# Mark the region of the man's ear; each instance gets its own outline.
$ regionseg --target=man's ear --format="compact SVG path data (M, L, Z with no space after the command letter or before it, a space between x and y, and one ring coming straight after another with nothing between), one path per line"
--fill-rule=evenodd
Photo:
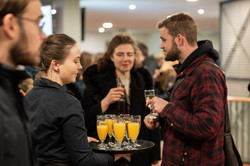
M51 63L51 67L55 72L59 72L59 68L60 64L57 60L52 60Z
M183 46L184 44L184 36L183 36L180 34L178 34L175 39L176 42L178 46Z
M2 24L4 32L6 35L8 37L12 39L16 37L19 32L20 27L19 27L16 17L12 14L8 14L4 16L3 21L3 26Z

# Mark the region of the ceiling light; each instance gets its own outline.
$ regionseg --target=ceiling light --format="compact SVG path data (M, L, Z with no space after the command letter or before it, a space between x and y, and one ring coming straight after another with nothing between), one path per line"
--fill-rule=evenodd
M132 5L129 5L129 9L132 10L136 9L136 6L134 4L130 4Z
M57 13L57 10L56 9L52 9L51 12L52 16L53 15Z
M199 0L197 0L186 0L189 2L195 2Z
M105 29L102 27L101 27L97 30L101 33L105 32Z
M105 22L107 23L103 23L103 27L106 28L112 28L113 26L113 24L109 22Z
M201 15L205 13L204 9L199 9L198 11L198 15L199 14Z

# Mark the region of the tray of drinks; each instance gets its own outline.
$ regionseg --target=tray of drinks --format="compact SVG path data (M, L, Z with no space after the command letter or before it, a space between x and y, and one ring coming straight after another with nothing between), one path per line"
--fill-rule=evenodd
M97 143L91 142L90 145L92 147L93 151L111 152L112 152L116 154L133 153L138 153L147 151L153 148L156 145L153 142L145 140L137 140L135 144L128 145L126 144L124 145L123 143L121 147L117 148L115 144L110 145L109 143L105 144L105 147L99 147L100 143Z

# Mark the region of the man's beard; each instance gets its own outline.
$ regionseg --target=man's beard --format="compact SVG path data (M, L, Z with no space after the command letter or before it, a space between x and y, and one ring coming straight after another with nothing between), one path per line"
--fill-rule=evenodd
M20 23L20 36L18 41L14 44L10 50L10 54L12 63L16 66L16 65L20 65L33 66L38 64L33 60L30 52L28 51L27 38L24 31L22 23Z
M172 61L179 60L180 51L177 46L175 42L174 43L174 39L172 42L173 43L171 48L167 54L165 56L165 61Z

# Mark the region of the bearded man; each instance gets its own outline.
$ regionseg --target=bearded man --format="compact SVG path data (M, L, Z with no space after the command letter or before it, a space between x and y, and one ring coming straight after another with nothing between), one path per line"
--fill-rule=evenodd
M43 16L40 8L41 4L39 0L1 0L0 3L0 75L0 136L0 166L18 166L16 165L32 166L37 165L36 157L34 152L30 127L27 121L27 117L23 108L22 100L23 96L19 91L18 86L26 75L24 71L16 70L16 65L37 65L40 61L39 51L42 41L46 36L42 31L42 27L39 23Z
M183 13L178 13L170 16L158 24L160 32L161 44L160 46L164 53L166 61L172 61L179 60L180 63L176 70L177 74L176 80L173 86L169 88L170 98L170 103L164 100L156 97L147 102L146 105L151 105L153 112L160 114L158 120L165 122L163 127L164 133L163 140L164 142L162 158L162 166L207 166L211 165L216 166L223 166L225 163L225 159L223 147L224 143L224 132L225 110L227 102L227 87L223 73L215 63L219 56L217 52L213 47L211 42L207 40L197 42L197 27L195 22L192 17ZM148 128L152 129L157 126L156 120L150 119L146 115L144 122Z

